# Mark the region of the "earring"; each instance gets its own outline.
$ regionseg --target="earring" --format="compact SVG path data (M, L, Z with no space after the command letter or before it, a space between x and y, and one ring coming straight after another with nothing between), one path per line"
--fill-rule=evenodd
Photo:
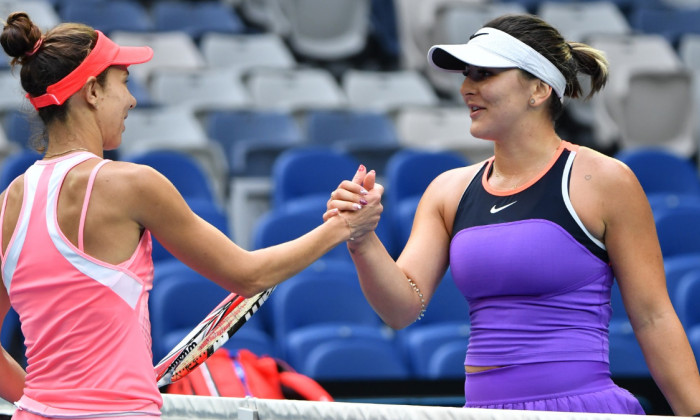
M529 101L530 104L533 105L534 105L536 101L535 100L534 98L531 98Z

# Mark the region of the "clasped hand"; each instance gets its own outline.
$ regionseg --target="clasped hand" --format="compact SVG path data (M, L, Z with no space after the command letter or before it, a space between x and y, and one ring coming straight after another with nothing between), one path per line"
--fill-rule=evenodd
M376 174L374 170L367 172L364 166L360 165L352 180L343 180L331 194L327 204L327 210L323 216L324 222L333 217L343 217L350 231L349 240L356 241L361 240L366 234L375 230L383 210L381 199L384 189L381 184L376 183Z

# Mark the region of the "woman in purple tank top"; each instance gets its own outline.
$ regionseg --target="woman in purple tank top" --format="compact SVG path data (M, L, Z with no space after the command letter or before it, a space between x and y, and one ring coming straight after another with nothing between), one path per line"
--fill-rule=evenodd
M621 162L593 150L568 143L557 135L554 123L563 111L564 99L584 96L578 73L590 77L590 96L604 88L609 73L604 53L580 42L567 42L555 28L533 15L506 15L488 22L463 45L433 45L427 57L435 69L465 74L460 93L471 121L470 135L493 142L494 156L484 162L448 171L436 177L426 189L416 211L410 238L395 262L375 233L355 237L348 245L367 299L388 325L399 330L421 318L448 266L459 289L468 301L471 332L465 360L465 407L529 410L645 414L634 396L612 383L608 355L608 328L611 314L610 293L614 278L618 281L630 321L652 375L676 415L690 416L700 412L700 379L695 358L666 290L662 256L649 204L635 174ZM375 182L359 174L351 181L344 181L331 196L327 207L358 201L359 184L371 191Z

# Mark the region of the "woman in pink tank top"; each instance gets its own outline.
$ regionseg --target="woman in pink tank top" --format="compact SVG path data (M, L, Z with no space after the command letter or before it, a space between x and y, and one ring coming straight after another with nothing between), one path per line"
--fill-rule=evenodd
M3 285L0 289L0 323L11 306L19 313L27 349L27 373L3 349L0 356L0 397L17 405L16 418L159 418L162 401L156 384L151 357L147 299L152 282L151 233L178 259L225 289L250 297L294 276L337 245L374 229L381 213L381 186L369 193L358 186L323 217L321 225L293 241L250 252L236 245L224 234L192 212L173 184L155 170L143 165L105 160L102 152L119 147L128 112L137 104L127 87L128 66L149 61L154 53L149 47L121 47L100 32L82 24L64 23L44 33L23 11L8 16L0 40L14 67L20 65L21 85L46 128L46 143L37 147L45 155L1 193L0 234ZM359 166L358 176L374 179L374 172Z

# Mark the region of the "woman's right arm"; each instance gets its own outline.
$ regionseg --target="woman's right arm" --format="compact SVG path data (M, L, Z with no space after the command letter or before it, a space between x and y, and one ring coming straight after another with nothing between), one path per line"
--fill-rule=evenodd
M130 172L132 189L130 196L130 217L140 225L151 231L161 244L177 258L200 273L228 290L247 296L251 296L281 282L298 273L336 246L359 232L374 229L379 219L381 211L381 190L374 191L366 196L367 204L361 210L343 212L342 217L332 217L324 223L320 214L318 227L294 240L268 248L252 251L244 250L231 241L227 236L192 212L182 197L168 180L150 167L138 166Z

